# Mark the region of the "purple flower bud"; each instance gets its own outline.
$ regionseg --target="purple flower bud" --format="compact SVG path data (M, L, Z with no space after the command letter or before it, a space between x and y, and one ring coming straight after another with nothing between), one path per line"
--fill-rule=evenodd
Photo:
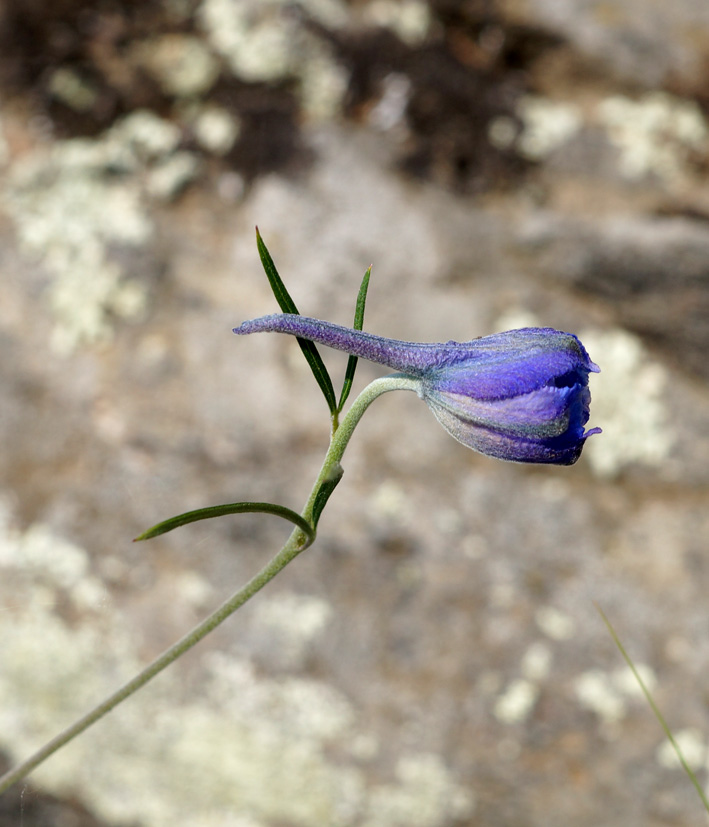
M419 380L419 393L446 430L462 443L484 454L511 461L571 465L579 458L586 439L601 429L583 430L589 418L590 392L588 386L588 373L599 371L576 336L549 328L527 328L504 332L462 343L412 343L394 340L294 314L277 314L245 322L233 331L239 335L267 331L287 333L331 347L386 366Z

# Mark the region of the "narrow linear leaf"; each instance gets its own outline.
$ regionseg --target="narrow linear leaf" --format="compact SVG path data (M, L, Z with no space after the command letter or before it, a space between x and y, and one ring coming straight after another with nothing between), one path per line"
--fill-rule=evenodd
M315 538L315 529L298 513L284 506L265 502L239 502L202 508L181 514L159 523L135 538L134 542L151 539L184 525L206 519L233 514L246 513L269 513L287 520L302 530L307 540L305 547L311 545Z
M279 274L271 256L263 240L257 226L256 230L257 246L260 258L275 297L283 313L300 314L293 300L287 290Z
M297 307L287 290L279 274L271 256L257 228L256 227L257 245L260 258L275 297L282 311L291 314L299 314ZM335 414L337 408L334 388L331 378L323 361L316 347L312 342L298 338L298 343L327 402L331 415Z
M364 275L359 291L357 299L353 327L357 330L362 330L363 326L364 316L367 294L371 272L371 264ZM358 361L357 357L351 355L348 360L344 381L337 410L338 412L342 411L351 389Z
M613 640L641 689L652 711L663 729L664 733L674 750L684 771L690 779L698 794L705 809L709 814L709 802L695 774L687 762L664 717L626 650L607 616L599 606L595 604L596 608L604 622Z

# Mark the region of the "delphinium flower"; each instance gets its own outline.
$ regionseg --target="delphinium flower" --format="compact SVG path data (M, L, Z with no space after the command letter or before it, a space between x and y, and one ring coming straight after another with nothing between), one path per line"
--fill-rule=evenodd
M484 454L509 461L571 465L579 458L586 439L601 429L584 430L589 418L590 392L588 386L589 373L599 371L576 336L550 328L523 328L474 339L468 342L416 343L395 340L295 314L275 314L244 322L233 331L240 335L267 331L291 334L387 366L415 381L415 389L447 431L462 443Z
M273 515L293 523L291 534L278 552L256 574L199 623L112 694L0 778L0 794L14 784L144 686L227 619L315 541L321 514L343 475L341 460L356 426L371 403L383 393L399 389L416 391L447 431L464 444L490 456L512 461L571 465L579 458L586 439L601 429L584 430L590 414L589 373L599 371L576 336L549 328L529 328L509 331L461 343L409 343L362 332L370 270L365 273L358 294L352 329L300 315L257 231L257 246L267 277L283 313L245 322L233 331L238 334L272 331L295 335L329 408L331 432L330 444L307 501L299 514L287 506L268 502L241 501L191 510L160 522L135 539L145 541L190 523L221 516L253 512ZM344 413L359 357L390 367L397 373L371 381ZM314 342L350 353L338 401L331 378Z

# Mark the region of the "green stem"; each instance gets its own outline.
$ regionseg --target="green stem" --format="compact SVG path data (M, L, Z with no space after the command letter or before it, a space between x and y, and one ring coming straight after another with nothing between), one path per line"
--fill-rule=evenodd
M48 742L30 757L0 777L0 794L22 779L54 753L72 740L133 694L205 637L259 591L307 547L307 535L299 528L295 528L281 550L256 575L205 619L169 648L138 674L92 710ZM354 402L334 434L320 472L301 516L311 525L318 492L324 483L341 473L340 462L355 427L370 404L381 394L394 390L418 390L418 381L400 374L377 379L365 388Z

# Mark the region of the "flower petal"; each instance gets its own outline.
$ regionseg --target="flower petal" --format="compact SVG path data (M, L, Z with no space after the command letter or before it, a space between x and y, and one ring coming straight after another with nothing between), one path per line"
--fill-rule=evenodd
M428 404L440 424L456 439L463 444L479 452L502 460L531 463L569 465L574 464L581 454L586 438L601 431L597 427L585 433L582 425L569 428L557 436L539 438L504 432L494 428L472 423L459 417L452 410L429 399Z
M428 383L424 383L424 399L431 405L447 409L460 419L473 425L481 425L507 434L543 438L559 436L569 429L572 408L581 403L581 410L573 418L578 421L585 412L587 422L590 394L587 388L577 385L559 388L547 385L531 392L508 398L485 400L441 390L435 386L429 390Z
M518 396L546 385L554 378L569 377L568 384L583 383L589 372L598 372L598 367L591 361L581 343L574 335L547 328L527 328L489 336L467 343L470 347L467 358L439 369L436 379L441 389L479 399L499 399Z

